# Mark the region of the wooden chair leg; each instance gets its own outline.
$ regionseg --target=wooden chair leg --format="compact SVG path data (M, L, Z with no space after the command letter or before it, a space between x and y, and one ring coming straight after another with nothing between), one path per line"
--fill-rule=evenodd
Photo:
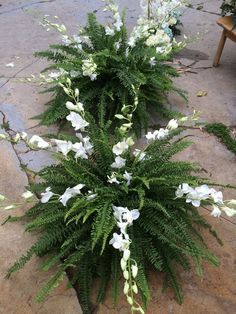
M217 50L214 60L213 65L215 67L217 67L219 64L223 49L224 49L225 42L227 37L226 35L226 31L224 30L223 30L220 40Z

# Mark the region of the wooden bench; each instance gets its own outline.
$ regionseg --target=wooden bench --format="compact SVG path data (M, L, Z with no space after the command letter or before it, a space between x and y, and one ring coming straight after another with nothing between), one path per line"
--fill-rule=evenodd
M223 30L219 44L217 50L216 54L214 59L213 66L218 66L219 64L223 49L225 44L226 38L230 38L232 41L236 42L236 19L230 16L226 16L221 18L217 21L217 24L221 26L223 29Z

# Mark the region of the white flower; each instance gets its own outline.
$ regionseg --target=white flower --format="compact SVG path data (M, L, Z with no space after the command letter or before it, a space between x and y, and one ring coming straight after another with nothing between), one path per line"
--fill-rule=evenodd
M126 170L125 173L123 175L124 179L127 180L127 186L129 186L131 182L132 178L132 173L128 173Z
M113 29L108 26L107 27L106 25L105 30L106 35L110 36L114 36L115 32Z
M72 43L71 39L69 39L68 35L62 35L62 42L67 46L71 44Z
M198 195L198 196L201 200L205 200L209 198L209 196L212 191L211 187L210 189L208 185L204 184L205 185L202 185L198 187L195 188L195 190Z
M33 135L31 139L30 139L28 143L31 148L36 148L45 149L51 146L50 145L49 143L48 143L39 136L37 135Z
M142 161L146 159L146 153L142 151L139 149L135 149L133 153L134 156L138 158L139 161Z
M116 249L119 249L120 251L124 251L129 245L130 242L129 239L124 239L122 234L113 233L113 237L109 242L109 244L114 245L112 246Z
M81 194L81 189L86 185L82 184L78 184L78 185L72 188L67 188L63 195L60 196L59 201L64 205L62 206L66 206L67 203L69 199L70 199L75 196L79 194Z
M93 152L94 151L92 143L90 141L90 137L86 136L87 137L83 137L83 141L84 147L86 151L88 154L89 155L91 155Z
M72 145L72 150L76 153L75 155L76 160L77 158L88 159L88 157L86 153L86 151L82 143L80 142L81 143L76 143Z
M67 141L63 140L54 139L51 141L55 142L55 143L57 147L57 151L62 153L64 156L68 156L66 155L72 150L73 146L72 142L71 141Z
M114 24L115 27L117 31L120 31L122 26L123 26L123 23L120 16L118 12L117 11L114 15L114 17L116 21Z
M123 142L119 142L115 145L114 145L112 150L115 155L120 155L124 153L124 152L128 150L129 146L126 141L121 141Z
M151 66L152 67L156 65L157 63L156 59L154 58L156 57L151 57L149 63Z
M218 204L220 204L218 205L223 204L223 195L221 191L217 191L213 189L211 189L212 193L211 191L210 197L213 199L214 203Z
M136 41L134 37L132 36L131 36L128 41L128 46L133 47L135 46Z
M76 131L79 130L85 131L84 130L84 128L89 125L89 123L83 119L80 115L80 114L73 112L71 112L66 118L67 120L71 122L72 125Z
M51 187L50 187L46 188L46 189L44 193L41 193L42 198L41 199L41 203L47 203L54 194L54 193L51 192Z
M154 131L155 138L159 140L162 139L166 138L169 134L169 130L167 129L160 128L159 130Z
M174 130L178 128L178 124L176 119L171 119L168 124L167 127L167 129L172 130Z
M27 191L23 193L22 196L22 197L26 199L26 200L31 198L35 195L31 192L29 191Z
M52 72L48 74L48 76L49 78L57 80L61 75L61 73L59 72Z
M11 68L15 67L15 66L14 62L12 62L5 65L7 67L11 67Z
M191 192L187 194L186 198L186 202L189 203L193 203L191 204L195 207L199 207L201 203L201 195L199 193L198 194L196 190L195 190L191 191Z
M114 183L120 184L121 183L117 180L116 175L114 172L110 175L112 176L106 176L108 177L108 181L107 182L111 184Z
M134 209L130 211L127 207L115 206L113 204L112 209L113 207L113 213L115 218L117 219L118 223L122 223L130 225L132 225L133 221L139 218L140 213L139 212L137 209Z
M127 160L119 156L118 155L115 159L115 163L114 161L111 165L112 168L116 168L119 169L125 166L126 161Z
M212 216L215 217L220 217L221 213L221 211L219 207L215 205L213 205L213 209L211 213Z
M183 197L183 195L188 193L194 190L186 183L183 183L180 185L179 186L175 193L176 197L179 198Z

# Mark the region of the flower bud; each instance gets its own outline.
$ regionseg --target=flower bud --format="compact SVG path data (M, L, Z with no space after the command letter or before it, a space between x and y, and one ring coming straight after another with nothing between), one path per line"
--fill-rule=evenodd
M138 267L136 265L132 265L131 268L133 278L135 278L137 276L138 272Z
M229 201L228 200L228 205L233 205L231 206L236 205L236 200L232 199Z
M71 86L71 82L70 78L67 78L66 81L67 82L69 86Z
M128 260L130 257L130 252L131 254L130 250L126 249L125 249L123 254L123 258L125 261L129 261Z
M128 296L127 299L127 301L132 307L133 303L133 299L132 298Z
M127 280L129 279L129 273L126 269L123 273L123 277Z
M127 264L127 262L122 258L120 262L121 266L121 268L124 272L125 271Z
M124 290L123 291L125 295L127 295L129 290L129 285L127 281L126 281L124 285Z
M26 199L26 200L31 198L35 195L31 192L29 191L27 191L23 193L22 196L22 197Z
M186 122L188 119L189 118L185 116L185 117L180 118L179 121L182 122Z
M17 133L14 138L14 142L17 143L20 141L20 135L21 134Z
M133 141L132 137L130 137L126 139L126 143L130 146L134 145L134 141Z
M3 209L8 210L15 208L15 205L10 205L8 206L7 206Z
M64 87L63 88L64 92L68 95L70 95L70 92L68 88Z
M68 101L67 100L66 105L67 109L70 110L75 110L76 108L76 107L72 102Z
M6 199L5 196L4 196L0 194L0 201L2 201Z
M136 294L138 293L138 289L136 284L135 283L132 287L133 292Z
M25 141L27 141L28 140L28 136L26 132L22 132L21 134L21 138Z
M75 96L78 97L79 95L79 89L77 88L75 88Z
M0 134L0 141L2 139L6 139L8 137L6 135L2 134Z

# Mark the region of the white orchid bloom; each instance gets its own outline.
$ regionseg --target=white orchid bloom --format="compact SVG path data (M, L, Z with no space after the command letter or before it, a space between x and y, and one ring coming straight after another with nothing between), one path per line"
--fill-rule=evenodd
M114 245L112 246L116 249L119 249L120 251L124 251L125 249L129 247L130 241L129 239L124 239L122 234L113 233L113 237L109 242L109 244Z
M41 203L47 203L54 194L55 193L51 192L51 187L47 187L49 188L46 188L45 192L41 193Z
M211 192L210 197L213 199L214 203L219 204L219 205L223 204L223 195L221 191L217 191L213 189L211 189Z
M50 144L44 140L39 136L37 135L33 135L29 141L28 144L31 148L35 149L37 148L41 149L45 149L50 147Z
M76 160L78 158L84 159L88 159L88 156L86 151L82 143L80 142L81 143L76 143L72 145L72 150L76 153L75 156Z
M115 155L120 155L124 153L124 152L128 150L129 146L126 141L121 141L123 142L119 142L115 145L114 145L112 150Z
M220 217L221 213L221 211L219 207L215 205L213 205L213 209L211 213L212 216L215 217Z
M119 184L121 183L117 180L116 175L114 172L110 175L112 176L106 176L108 177L108 181L107 182L111 184L115 183Z
M62 206L66 206L69 199L70 199L75 196L79 194L81 194L81 189L86 185L82 184L79 184L74 187L72 188L67 188L63 195L60 196L59 201L64 205Z
M57 151L62 153L64 156L68 156L66 155L72 150L73 146L72 142L71 141L67 141L63 140L53 139L52 141L56 144L57 148Z
M119 156L118 155L115 159L115 163L114 161L111 165L112 168L116 168L119 169L125 166L126 161L127 160Z
M114 36L115 32L114 29L113 29L108 26L107 27L106 25L105 30L106 35L110 36Z
M183 195L189 193L193 191L193 187L192 189L187 183L184 183L180 185L179 186L175 193L176 197L179 198L183 197Z
M135 149L133 153L134 156L138 158L139 161L142 161L146 159L146 153L142 151L139 149Z
M83 119L80 115L80 114L73 112L71 112L66 118L67 120L71 122L72 125L76 131L79 130L84 131L84 128L88 126L89 124L88 122Z
M127 185L128 187L131 183L132 177L132 173L128 173L126 170L125 173L123 175L124 179L127 180Z
M171 119L167 125L167 129L172 130L174 130L178 128L178 123L176 119Z

